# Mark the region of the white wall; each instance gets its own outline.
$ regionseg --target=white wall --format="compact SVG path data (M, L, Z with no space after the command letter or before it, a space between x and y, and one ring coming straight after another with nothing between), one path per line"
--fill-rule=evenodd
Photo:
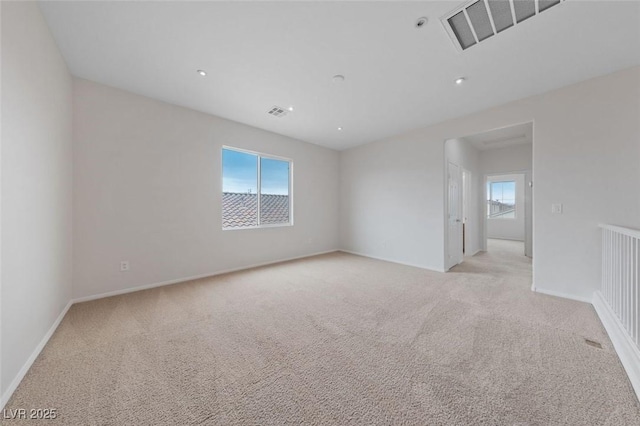
M532 143L504 147L500 148L490 149L480 151L479 159L482 172L486 174L495 174L531 170L533 158Z
M334 151L216 117L161 102L84 80L74 80L74 245L74 294L76 298L206 274L330 250L338 249L338 205L339 153ZM223 144L290 158L294 164L293 193L295 225L291 227L221 231L221 148ZM130 272L120 272L120 260L130 261Z
M431 269L444 270L443 243L444 170L443 166L444 142L447 137L442 137L435 146L425 149L425 140L414 133L381 142L369 144L341 152L340 161L340 224L341 248L353 252Z
M391 260L410 263L426 268L444 270L444 140L525 122L534 121L534 268L535 284L538 290L589 300L600 282L600 242L597 224L603 222L638 228L640 224L640 166L640 66L584 82L342 152L341 159L341 244L345 249ZM564 203L564 215L551 214L551 203Z
M21 375L21 370L70 300L72 289L72 84L71 77L35 2L1 2L2 26L2 217L1 372L1 389L4 401Z
M525 237L525 198L524 194L525 190L525 178L524 174L514 174L510 175L495 175L487 177L487 182L506 181L515 181L516 191L516 207L515 218L502 219L500 218L487 218L487 226L486 230L488 238L504 239L520 241L524 241Z
M445 150L445 155L446 161L456 164L470 172L471 177L469 186L470 190L467 202L468 209L465 223L466 256L474 254L483 248L483 217L481 213L479 190L484 177L480 167L480 151L467 141L455 138L446 141ZM448 240L446 240L444 245L448 245ZM444 200L448 200L447 196Z

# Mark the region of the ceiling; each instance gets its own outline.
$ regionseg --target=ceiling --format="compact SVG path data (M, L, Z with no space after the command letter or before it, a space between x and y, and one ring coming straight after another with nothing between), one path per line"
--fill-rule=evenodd
M345 149L618 70L640 64L640 1L590 1L568 0L462 52L455 47L439 18L463 3L455 1L427 2L102 2L54 1L40 2L40 6L73 75L335 149ZM295 110L282 118L267 113L275 105ZM421 15L430 19L420 30L413 25ZM331 82L336 73L346 76L342 83ZM458 87L453 81L461 75L468 79ZM206 78L196 74L197 69L207 70Z
M533 140L533 123L530 122L493 130L478 134L467 136L461 139L470 143L479 150L485 150L501 148L510 146L531 144Z

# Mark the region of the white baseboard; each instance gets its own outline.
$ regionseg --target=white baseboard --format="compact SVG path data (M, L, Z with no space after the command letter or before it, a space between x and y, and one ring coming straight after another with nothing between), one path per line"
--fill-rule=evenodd
M381 257L374 256L362 253L344 249L340 249L336 251L338 251L359 256L365 257L378 260L404 265L437 272L447 272L442 269L432 268L423 266L407 262L399 261Z
M2 396L0 403L0 410L4 409L5 406L41 352L51 337L74 302L69 301L54 322L27 360Z
M627 374L639 401L640 401L640 351L628 335L626 331L599 291L596 291L593 296L593 305L614 346L616 352Z
M592 300L588 298L583 297L555 291L551 290L537 288L532 285L532 291L543 294L552 296L559 297L572 300L591 304Z
M336 252L338 249L319 252L293 257L260 263L209 273L170 280L144 285L136 286L114 291L76 298L71 301L74 303L79 303L130 293L155 288L203 278L211 277L244 270L280 263L315 256Z

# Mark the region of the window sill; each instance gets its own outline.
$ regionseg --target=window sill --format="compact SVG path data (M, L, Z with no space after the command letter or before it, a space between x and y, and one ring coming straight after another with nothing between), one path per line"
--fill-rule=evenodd
M292 227L294 223L284 223L282 224L269 224L256 226L240 227L232 227L222 228L223 231L247 230L258 229L278 228L287 227Z

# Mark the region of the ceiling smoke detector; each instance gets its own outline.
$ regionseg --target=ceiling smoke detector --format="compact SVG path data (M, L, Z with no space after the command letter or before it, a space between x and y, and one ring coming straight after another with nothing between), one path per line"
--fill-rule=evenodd
M424 27L427 23L428 22L428 18L426 17L421 17L419 18L418 18L415 24L416 29L417 28L421 28Z
M335 83L340 83L344 81L345 79L344 75L335 75L332 77L332 81Z
M204 76L203 77L207 75L207 72L203 70L197 70L197 72L200 76Z
M501 0L472 0L466 2L443 17L441 21L447 32L458 49L465 50L471 47L552 7L565 2L567 0L515 0L511 1Z
M286 115L288 113L286 109L281 107L275 106L273 106L267 113L275 117L282 117Z

